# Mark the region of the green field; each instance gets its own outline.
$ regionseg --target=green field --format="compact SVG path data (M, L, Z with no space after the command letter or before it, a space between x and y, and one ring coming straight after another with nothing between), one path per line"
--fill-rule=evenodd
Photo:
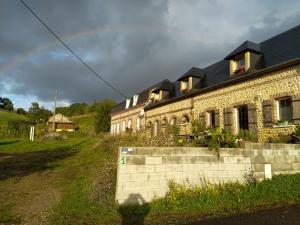
M79 130L86 131L94 131L95 127L95 114L93 113L89 113L91 114L87 114L79 116L71 117L70 119L74 121L76 126L80 127L79 128Z
M14 112L8 111L6 111L0 110L0 125L8 124L7 123L8 121L13 120L23 120L27 121L29 119L26 116L20 115Z

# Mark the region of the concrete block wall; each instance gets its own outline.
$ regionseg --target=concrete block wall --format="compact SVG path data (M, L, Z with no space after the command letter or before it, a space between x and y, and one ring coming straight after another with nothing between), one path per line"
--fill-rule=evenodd
M190 147L136 147L130 148L128 152L124 152L125 148L120 148L119 153L117 180L116 200L119 204L142 203L151 201L155 197L163 197L169 189L168 182L173 181L180 184L195 185L201 185L205 182L215 183L235 181L244 182L245 180L244 175L253 170L258 178L264 178L265 174L265 164L271 164L272 174L287 173L295 173L300 172L300 145L264 144L254 144L250 143L245 145L245 148L227 149L222 149L219 160L215 152L211 151L206 148Z

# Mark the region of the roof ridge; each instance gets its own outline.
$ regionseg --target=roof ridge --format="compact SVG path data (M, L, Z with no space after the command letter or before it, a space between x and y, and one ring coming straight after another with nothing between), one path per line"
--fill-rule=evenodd
M269 38L264 40L265 41L263 41L258 44L261 44L268 41L274 39L279 37L277 36L280 36L292 31L293 30L300 29L300 24L287 30L273 36Z

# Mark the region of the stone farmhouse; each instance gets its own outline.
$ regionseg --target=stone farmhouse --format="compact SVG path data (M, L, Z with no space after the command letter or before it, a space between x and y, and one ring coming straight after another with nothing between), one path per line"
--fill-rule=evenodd
M246 41L236 48L223 59L205 68L199 68L193 67L173 82L166 79L123 101L114 107L111 113L111 133L116 134L127 132L149 131L156 135L163 131L168 124L177 124L180 128L181 135L191 135L191 121L198 117L205 127L218 127L237 134L241 129L250 131L256 134L259 142L268 142L269 138L291 133L296 125L300 123L300 25L260 43Z

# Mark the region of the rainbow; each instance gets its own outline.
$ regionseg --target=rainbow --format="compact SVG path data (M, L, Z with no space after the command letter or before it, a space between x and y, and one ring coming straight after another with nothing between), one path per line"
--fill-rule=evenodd
M74 40L85 37L89 37L97 34L112 33L133 32L137 33L144 32L152 32L165 34L172 35L185 38L191 41L196 42L208 42L208 39L204 40L201 36L193 34L186 32L182 32L176 29L169 29L157 27L133 26L120 26L118 27L106 27L104 28L87 30L80 32L62 36L62 39L68 43ZM5 74L9 70L24 62L29 58L34 55L55 47L59 46L60 44L56 39L42 46L35 48L28 53L16 57L7 63L0 66L0 74Z

